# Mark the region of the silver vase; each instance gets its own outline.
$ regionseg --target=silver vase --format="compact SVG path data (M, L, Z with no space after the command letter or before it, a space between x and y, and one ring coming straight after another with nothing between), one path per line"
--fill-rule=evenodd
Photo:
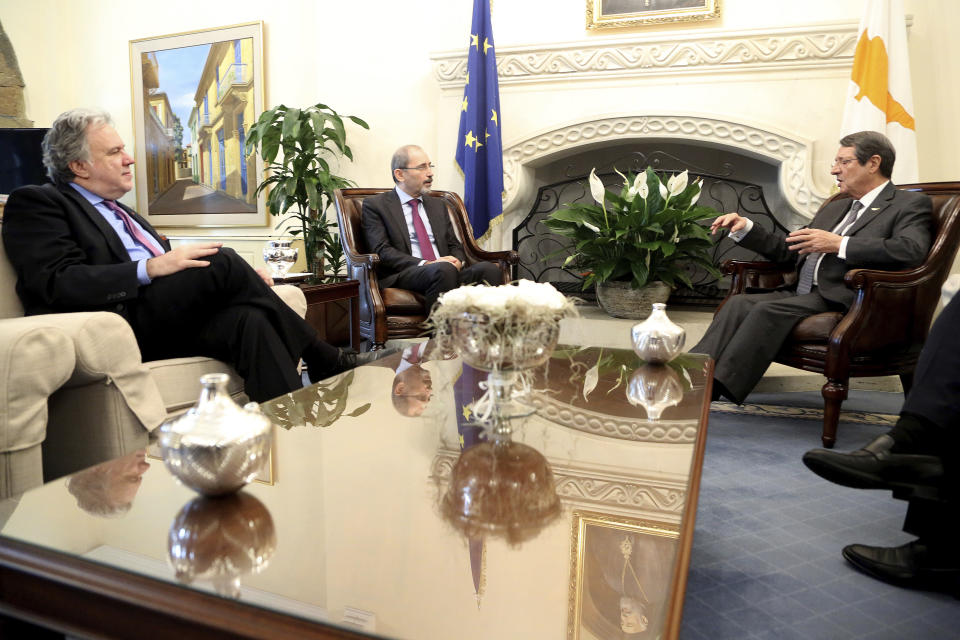
M665 312L666 305L662 303L654 303L649 317L644 321L635 325L631 330L633 348L637 355L646 362L661 363L667 362L680 353L685 341L685 330L679 326L670 321Z
M272 423L260 412L256 403L249 403L242 408L233 401L226 389L228 375L221 373L204 375L200 379L202 387L199 402L184 414L168 421L160 427L159 443L163 460L167 469L185 485L206 496L218 496L235 492L253 479L268 461L270 456Z

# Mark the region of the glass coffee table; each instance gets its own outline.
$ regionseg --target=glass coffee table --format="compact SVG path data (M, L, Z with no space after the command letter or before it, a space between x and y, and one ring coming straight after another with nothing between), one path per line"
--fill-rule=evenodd
M643 365L630 351L560 346L548 363L517 382L529 391L509 425L513 435L494 446L476 423L487 376L426 343L419 363L411 349L263 404L276 425L271 467L233 498L205 500L177 482L158 458L134 454L61 479L0 503L0 613L68 633L121 637L143 636L145 629L166 637L427 638L604 638L646 630L640 637L675 638L679 632L707 424L712 364L705 356L685 354L666 366Z

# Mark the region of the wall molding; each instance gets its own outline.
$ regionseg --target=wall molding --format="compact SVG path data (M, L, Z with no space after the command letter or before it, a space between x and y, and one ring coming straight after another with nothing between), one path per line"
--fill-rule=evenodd
M651 115L604 116L541 132L503 147L504 187L503 209L505 214L523 213L536 196L535 168L557 155L568 155L575 147L592 146L613 141L663 139L694 142L734 148L779 166L779 186L787 203L800 215L810 219L829 194L815 188L812 175L812 159L813 141L790 135L772 128L747 124L733 119L695 114L681 115Z
M535 82L562 82L585 79L618 79L647 76L701 73L795 70L805 68L820 71L827 67L851 67L856 44L858 21L845 21L782 28L733 30L714 29L705 31L661 34L637 34L625 37L597 38L547 45L524 45L496 49L500 88ZM443 89L461 90L465 81L467 59L465 50L431 53L435 77ZM912 25L912 17L907 17L907 26Z

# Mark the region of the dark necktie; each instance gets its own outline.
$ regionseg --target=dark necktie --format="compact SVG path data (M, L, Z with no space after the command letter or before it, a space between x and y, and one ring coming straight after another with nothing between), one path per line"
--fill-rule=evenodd
M155 257L163 255L164 251L155 247L154 243L149 241L127 213L112 200L103 200L103 203L112 211L113 211L122 222L127 231L136 242L151 253Z
M425 226L419 214L419 202L416 198L409 201L412 209L412 217L414 229L418 242L422 258L428 261L432 261L436 259L430 239Z
M820 260L822 253L812 253L807 255L798 277L797 295L803 295L809 293L812 289L815 272ZM857 214L864 205L858 200L853 202L845 217L835 229L839 235L844 235L848 227L856 220Z

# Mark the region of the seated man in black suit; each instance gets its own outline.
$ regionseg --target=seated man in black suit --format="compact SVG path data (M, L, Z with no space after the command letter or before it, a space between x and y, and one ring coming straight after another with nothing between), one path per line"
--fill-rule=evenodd
M380 355L344 352L318 339L316 331L276 296L268 285L269 277L254 270L232 250L217 242L195 243L174 248L137 213L115 201L133 188L132 159L105 112L76 108L58 116L43 141L44 161L53 184L23 187L10 194L1 230L6 250L17 275L17 291L27 315L82 311L112 311L124 317L133 329L144 360L203 355L230 362L244 379L248 397L260 403L303 386L295 367L302 356L312 380L322 379Z
M853 291L846 286L842 277L852 268L907 269L922 263L932 243L932 202L927 195L896 189L890 180L896 155L890 140L878 132L864 131L842 137L832 171L841 192L850 195L851 200L841 199L824 206L811 221L809 226L786 235L767 231L734 212L720 216L712 223L711 230L729 229L731 239L777 263L796 263L798 270L797 285L766 292L732 296L714 318L702 340L689 351L708 354L715 360L714 393L741 403L758 382L797 323L810 315L847 309L853 300Z
M897 423L891 431L878 437L861 449L848 453L819 449L808 451L803 458L805 465L826 480L848 487L893 490L895 496L909 498L910 504L904 530L918 536L917 540L896 548L875 547L859 544L849 545L843 549L843 556L857 568L881 580L908 587L953 589L960 595L960 426L960 308L960 295L955 295L936 320L919 358L912 388L906 398Z
M440 294L464 284L484 282L491 285L503 285L501 269L493 263L483 262L464 266L465 255L448 216L445 203L439 198L429 196L433 175L433 166L424 150L413 144L398 149L393 155L391 167L395 189L364 199L362 207L362 227L368 246L381 260L377 270L380 286L407 289L423 294L429 312Z

